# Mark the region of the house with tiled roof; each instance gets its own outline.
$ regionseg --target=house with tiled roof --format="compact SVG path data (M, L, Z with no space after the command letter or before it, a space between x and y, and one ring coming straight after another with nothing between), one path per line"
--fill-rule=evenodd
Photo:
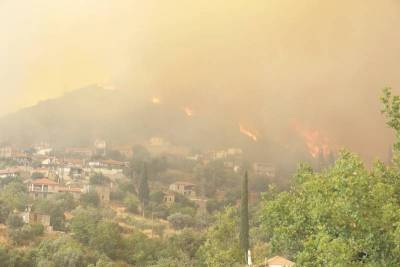
M295 263L287 259L280 256L275 256L275 257L268 259L267 258L264 264L259 266L260 267L294 267L295 265Z
M82 193L83 190L81 188L73 187L66 187L53 180L51 180L47 178L43 178L39 179L35 179L28 183L28 191L29 195L33 197L34 199L43 198L47 198L51 196L52 195L59 193L71 193L74 197L75 198L79 198Z
M175 196L176 192L170 191L168 191L164 193L163 201L168 205L173 205L171 204L175 203Z
M50 222L50 215L46 214L43 214L36 212L31 211L31 206L27 207L25 211L20 214L24 223L29 224L39 224L43 225L45 230L51 232L53 229Z
M58 192L59 184L58 182L51 180L47 178L43 178L39 179L36 179L28 183L28 191L29 195L33 197L35 199L42 198L46 198L51 194L57 193Z

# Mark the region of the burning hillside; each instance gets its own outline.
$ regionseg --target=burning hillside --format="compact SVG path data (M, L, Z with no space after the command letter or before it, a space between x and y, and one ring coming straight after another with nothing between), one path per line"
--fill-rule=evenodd
M321 154L324 158L328 157L330 153L334 152L335 145L333 145L331 140L319 130L311 128L307 128L299 123L295 123L294 128L296 132L304 141L309 153L313 158L317 158Z
M255 131L253 131L245 127L243 124L239 123L239 129L241 133L245 135L251 139L256 142L258 141L257 132Z

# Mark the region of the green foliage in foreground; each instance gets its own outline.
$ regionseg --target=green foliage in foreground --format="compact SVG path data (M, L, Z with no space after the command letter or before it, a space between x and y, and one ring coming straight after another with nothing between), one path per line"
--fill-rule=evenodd
M224 212L216 215L216 223L207 230L205 243L202 246L199 251L201 262L206 266L220 267L227 266L233 266L237 263L241 262L243 257L242 256L239 239L238 218L237 210L232 207L228 207Z
M262 212L262 224L270 242L274 253L278 253L295 259L300 266L364 266L368 264L372 266L392 266L400 261L399 247L400 219L400 210L399 199L396 193L399 189L392 176L390 169L380 163L376 163L371 170L367 170L358 157L348 152L343 151L334 166L320 173L315 173L307 166L301 166L296 174L294 183L289 192L284 192L274 196L266 195L264 208Z

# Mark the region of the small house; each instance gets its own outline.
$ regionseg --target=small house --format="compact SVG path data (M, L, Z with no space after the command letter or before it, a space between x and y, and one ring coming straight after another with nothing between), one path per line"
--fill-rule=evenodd
M28 185L28 189L29 195L30 195L35 199L42 198L46 198L51 194L57 193L59 188L59 183L56 182L52 180L45 178L40 178L42 179L38 179L31 181Z
M23 219L24 223L29 224L39 224L43 225L46 231L52 231L52 227L50 224L50 215L42 214L36 212L32 212L29 207L26 211L21 214Z
M168 205L173 205L171 204L175 203L175 194L177 193L169 191L164 194L164 196L163 201Z
M169 186L169 190L176 192L188 197L195 197L196 195L195 189L196 185L192 183L186 182L175 182Z
M289 260L279 256L275 256L275 257L268 259L266 259L265 264L264 264L258 267L294 267L295 265L295 263Z

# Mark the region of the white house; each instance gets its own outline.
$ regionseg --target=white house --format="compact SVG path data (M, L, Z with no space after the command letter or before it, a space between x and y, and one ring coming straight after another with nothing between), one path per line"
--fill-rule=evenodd
M52 148L44 148L37 150L35 154L38 155L45 156L50 154L53 150Z
M169 186L169 190L179 193L188 197L194 197L196 196L195 187L196 185L192 183L186 182L175 182Z

